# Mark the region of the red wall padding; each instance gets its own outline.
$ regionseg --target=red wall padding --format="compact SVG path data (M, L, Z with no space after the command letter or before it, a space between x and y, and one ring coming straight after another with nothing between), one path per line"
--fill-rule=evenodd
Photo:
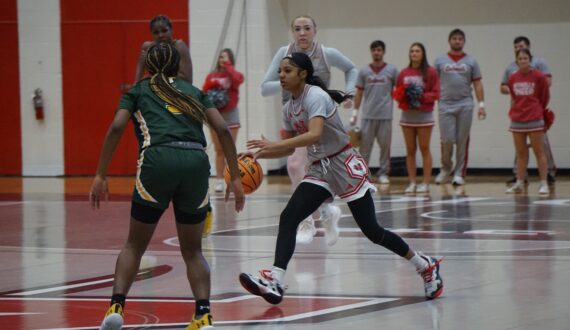
M63 85L65 169L65 175L90 175L95 172L104 136L114 116L121 94L121 84L133 82L135 70L141 44L146 40L152 40L149 28L149 21L154 15L163 14L169 16L173 23L174 38L184 40L188 45L188 0L157 1L153 0L109 0L87 1L61 0L62 62ZM113 175L132 175L136 173L137 145L134 137L132 123L125 132L111 163L108 174Z
M21 134L20 101L19 63L18 36L17 7L17 0L4 0L0 2L0 34L2 37L2 51L0 51L0 71L2 75L2 88L0 88L0 98L2 101L1 112L0 130L2 137L0 140L0 175L21 175L22 169Z

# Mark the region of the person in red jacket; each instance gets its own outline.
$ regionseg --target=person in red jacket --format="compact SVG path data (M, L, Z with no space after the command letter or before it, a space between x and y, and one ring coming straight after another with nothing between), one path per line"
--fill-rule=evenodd
M543 73L531 66L532 56L529 49L523 48L516 52L516 63L519 69L508 78L508 85L511 96L511 107L508 114L511 121L509 129L512 133L517 157L517 180L505 193L518 193L524 191L524 175L527 169L528 153L526 142L528 136L537 160L540 179L539 194L544 195L550 195L549 187L547 183L547 161L543 147L545 127L544 115L550 98L548 79Z
M240 126L238 105L239 99L239 87L244 81L244 75L235 69L235 59L233 51L228 48L224 48L219 54L218 61L215 70L208 74L204 82L203 91L208 94L213 103L219 111L229 127L235 144ZM212 132L211 137L215 147L215 163L216 175L215 192L222 192L224 189L224 183L223 174L226 163L223 151L220 143L216 135Z
M405 190L406 194L421 193L428 193L432 169L432 157L430 149L430 142L434 121L433 110L435 102L439 97L440 87L437 71L428 64L425 48L422 43L416 42L411 45L409 53L410 64L401 71L397 79L394 97L402 110L400 122L402 129L406 146L406 165L410 184ZM418 144L422 156L423 164L423 183L416 185L416 153Z

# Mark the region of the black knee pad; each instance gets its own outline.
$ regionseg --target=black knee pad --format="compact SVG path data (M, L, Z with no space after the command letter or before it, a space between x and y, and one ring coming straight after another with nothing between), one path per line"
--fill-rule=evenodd
M159 220L165 210L152 207L142 204L135 202L131 202L131 217L136 220L143 223L150 224L156 224Z
M207 213L207 211L202 213L194 214L185 212L181 210L174 208L174 211L176 222L180 224L187 224L191 225L198 224L202 222L206 219Z

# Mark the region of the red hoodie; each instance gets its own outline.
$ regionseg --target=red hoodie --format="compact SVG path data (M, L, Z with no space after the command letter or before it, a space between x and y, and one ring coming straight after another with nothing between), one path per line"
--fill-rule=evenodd
M538 70L532 69L528 73L516 72L509 77L508 84L510 91L512 100L511 107L509 111L509 116L512 121L519 122L527 122L542 119L550 97L549 92L549 88L546 76Z
M228 95L229 99L228 104L223 108L218 110L221 112L225 112L229 111L233 109L237 106L239 99L239 86L243 83L244 79L243 74L236 70L230 62L226 62L223 68L218 71L214 71L207 75L205 82L212 80L216 80L228 91Z
M427 72L425 81L422 76L422 72L418 69L407 67L402 70L398 76L396 84L396 88L404 84L417 83L423 87L423 95L420 108L416 110L428 112L433 111L435 101L439 99L440 89L440 84L437 72L433 67L429 66Z

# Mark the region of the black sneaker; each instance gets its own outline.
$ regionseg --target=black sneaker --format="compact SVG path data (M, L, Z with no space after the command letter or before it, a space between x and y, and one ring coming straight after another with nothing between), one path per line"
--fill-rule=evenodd
M259 271L260 276L244 273L239 274L239 280L242 286L250 293L261 297L271 304L279 304L282 300L284 291L282 287L271 275L271 271L267 269Z

